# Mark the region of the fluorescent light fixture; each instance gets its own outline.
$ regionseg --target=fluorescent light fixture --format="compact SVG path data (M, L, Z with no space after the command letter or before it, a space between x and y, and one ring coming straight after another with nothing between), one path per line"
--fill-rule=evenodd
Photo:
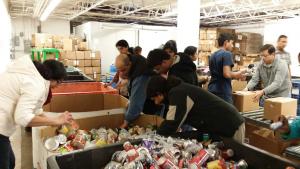
M58 5L61 1L62 0L51 0L46 8L40 18L40 21L45 21L51 13Z

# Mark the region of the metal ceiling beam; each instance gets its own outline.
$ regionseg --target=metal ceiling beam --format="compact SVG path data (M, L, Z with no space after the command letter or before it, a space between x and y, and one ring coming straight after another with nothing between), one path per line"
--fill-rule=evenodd
M78 13L76 13L72 16L67 19L71 20L83 14L96 7L100 5L106 1L108 0L98 0L94 2L91 6L86 8Z

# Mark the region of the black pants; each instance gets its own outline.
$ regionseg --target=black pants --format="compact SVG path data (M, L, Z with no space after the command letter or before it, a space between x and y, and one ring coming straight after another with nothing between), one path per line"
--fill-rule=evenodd
M14 169L15 165L15 157L10 143L9 138L0 134L0 169Z

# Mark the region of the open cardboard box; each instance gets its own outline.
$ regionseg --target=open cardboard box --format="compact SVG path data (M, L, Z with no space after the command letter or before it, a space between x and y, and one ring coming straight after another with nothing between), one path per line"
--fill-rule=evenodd
M111 115L107 115L77 119L76 120L80 127L80 129L90 130L93 128L107 127L108 128L117 128L123 123L124 119L124 114L115 114ZM38 143L39 149L38 163L38 167L42 169L46 169L47 164L46 163L47 158L53 155L59 155L59 153L55 153L47 151L43 144L45 139L56 135L56 131L57 127L46 127L40 129L40 134L38 138L36 138ZM152 115L146 115L142 114L137 120L132 123L135 125L146 127L147 125L151 125L160 126L163 120L161 117Z
M290 140L284 140L279 137L279 135L275 134L274 135L274 131L264 128L259 129L261 130L256 130L251 133L249 137L250 143L250 145L252 145L259 148L274 154L278 155L282 155L284 151L286 148L291 146L300 144L300 139Z
M122 114L124 113L128 103L128 101L126 98L119 95L103 94L99 94L96 93L92 94L83 94L61 95L53 95L52 100L51 98L51 103L43 107L46 116L57 116L57 113L67 111L71 112L74 118L76 119L92 117L99 116L115 114ZM46 169L46 158L40 157L44 154L41 155L42 150L43 146L43 140L41 140L41 133L45 127L32 127L32 136L33 162L34 168L38 167L39 162L42 167Z
M128 99L120 95L100 94L95 93L97 94L85 94L63 95L54 95L51 100L51 103L43 107L44 111L47 112L62 112L66 111L73 112L83 112L94 111L105 110L110 109L125 108L127 107Z

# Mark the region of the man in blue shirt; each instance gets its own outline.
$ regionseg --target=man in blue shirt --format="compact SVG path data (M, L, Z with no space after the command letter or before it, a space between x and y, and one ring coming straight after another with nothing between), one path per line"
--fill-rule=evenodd
M210 82L208 86L208 90L212 93L221 98L227 102L232 104L233 103L232 96L232 92L231 79L243 79L245 78L244 74L247 70L241 70L236 72L232 72L232 67L234 66L233 59L231 51L233 47L233 39L234 39L232 35L227 33L221 33L218 39L219 50L213 53L210 58L209 61L209 66L211 74L211 78Z

